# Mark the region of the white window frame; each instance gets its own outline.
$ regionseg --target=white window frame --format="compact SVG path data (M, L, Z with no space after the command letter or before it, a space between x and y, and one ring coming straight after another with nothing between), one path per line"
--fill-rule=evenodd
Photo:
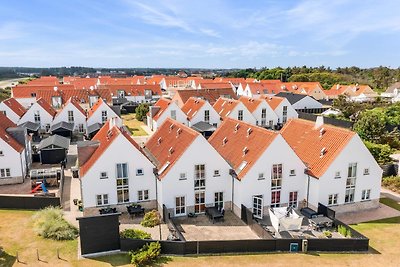
M149 190L147 189L145 190L139 190L138 193L138 201L148 201L149 199Z
M68 110L67 112L68 120L69 123L74 123L74 112L72 110Z
M371 200L371 189L364 189L366 190L362 190L361 199L362 201L366 201Z
M363 175L370 175L370 169L368 168L364 168Z
M172 110L171 109L170 114L171 119L176 120L176 110Z
M197 164L193 167L195 168L194 173L194 189L197 190L205 190L206 186L206 175L205 170L206 172L205 165L206 164ZM201 167L202 166L204 167ZM204 169L201 169L202 168Z
M186 203L186 196L176 196L175 199L175 216L182 216L186 215L186 208L187 210ZM181 205L177 205L177 200L179 197L179 204ZM182 206L182 198L184 203ZM179 211L178 213L178 209L179 207ZM182 211L183 208L183 213Z
M187 174L185 173L180 173L179 180L187 180Z
M258 176L258 180L265 180L265 174L263 173L259 173Z
M98 194L100 195L96 195L96 206L102 206L109 205L109 203L108 194ZM99 202L100 199L100 204Z
M289 192L289 199L288 206L291 207L296 208L298 205L298 191L291 191L293 192Z
M244 113L244 111L242 110L238 110L238 120L243 121Z
M210 110L204 110L204 121L208 123L209 123L210 119Z
M101 114L102 123L106 123L108 119L108 114L107 110L103 110L102 109Z
M291 169L290 172L289 176L296 176L296 170L295 169Z
M84 124L80 123L82 124L78 124L78 132L80 133L84 133L85 131Z
M341 178L341 172L340 171L336 171L335 174L334 178L337 179Z
M335 194L329 194L328 197L328 206L330 206L337 205L338 203L338 195L337 193Z
M214 207L215 205L218 209L222 209L224 206L224 197L223 199L224 193L222 192L215 192L214 195Z
M117 193L117 199L118 203L125 203L129 202L130 197L129 196L129 173L128 164L126 163L117 163L116 166L116 175ZM118 198L119 191L122 195L122 200L121 202ZM121 172L119 175L119 172L118 168L121 168ZM126 169L123 168L124 165L126 165ZM123 172L127 171L126 172L126 173Z
M105 171L101 172L100 173L100 179L108 179L108 173ZM106 176L103 175L104 173L105 175Z
M34 122L36 123L40 123L41 121L40 111L39 110L35 110L37 111L34 111Z
M144 171L143 168L137 168L136 171L136 176L143 176L144 175Z
M215 170L214 171L214 175L212 176L216 177L220 177L221 176L220 171L219 169Z
M1 169L0 170L0 178L9 178L11 177L11 173L10 168L3 168Z
M271 170L271 189L280 189L282 188L283 168L283 164L273 164ZM276 172L274 171L276 168ZM279 171L280 168L280 173Z

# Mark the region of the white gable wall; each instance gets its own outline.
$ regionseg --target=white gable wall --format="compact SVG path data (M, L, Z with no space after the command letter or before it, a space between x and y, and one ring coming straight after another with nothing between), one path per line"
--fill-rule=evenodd
M298 114L297 112L286 98L275 108L277 109L274 110L278 117L279 121L279 123L282 123L283 121L283 107L286 106L287 106L287 120L291 119L292 118L298 118Z
M15 112L11 109L3 102L1 102L0 105L0 112L5 112L7 117L14 123L17 124L20 118Z
M322 108L323 105L319 102L311 97L307 96L292 105L294 109L317 109Z
M195 124L201 121L204 121L205 114L205 110L209 110L209 124L213 125L216 124L218 128L221 122L220 117L213 107L213 105L212 107L207 100L205 103L197 112L192 118L189 123L189 125L190 127Z
M40 117L40 123L41 129L45 129L47 124L50 126L53 120L53 117L37 103L34 103L21 118L18 123L18 125L22 124L28 121L33 122L35 122L34 117L35 112L38 111L39 111Z
M85 208L96 207L96 195L103 194L108 194L109 205L116 205L118 202L117 196L116 173L116 163L128 163L129 189L129 198L130 202L138 203L138 190L149 190L149 200L156 200L155 183L155 178L153 172L154 165L124 137L120 134L100 157L92 166L81 179L82 194L83 204ZM145 174L141 176L136 176L136 169L142 168ZM108 176L108 179L100 179L100 172L107 172Z
M231 111L228 115L227 117L232 118L237 120L238 118L238 112L239 110L243 110L243 121L251 124L256 125L256 120L254 117L242 102L239 101L239 102ZM226 103L225 105L227 105Z
M256 110L252 113L253 116L256 120L257 125L262 126L267 126L269 125L269 121L273 121L273 125L276 125L278 121L278 117L277 115L268 104L264 101L262 101L258 106ZM261 117L262 113L262 109L266 109L266 120L265 125L262 125L261 122L262 121Z
M166 109L157 120L158 121L153 120L153 130L154 130L158 129L156 128L162 125L164 121L168 118L171 118L171 111L174 110L176 111L176 121L177 121L186 125L187 123L187 117L185 113L181 110L175 102L171 102Z
M99 123L103 123L102 120L102 111L107 111L107 120L111 119L109 118L119 117L106 103L102 103L100 107L98 107L94 113L87 119L87 126L94 125L92 124Z
M0 149L3 153L3 156L0 156L0 169L4 169L9 168L11 177L7 178L0 178L0 185L7 184L20 183L22 182L26 172L24 155L25 151L22 151L21 154L12 148L7 142L0 138Z
M60 122L68 122L68 111L73 111L74 121L74 130L78 132L78 125L83 123L84 127L86 133L86 115L82 114L78 109L76 106L69 102L55 117L53 121L52 125L56 124Z

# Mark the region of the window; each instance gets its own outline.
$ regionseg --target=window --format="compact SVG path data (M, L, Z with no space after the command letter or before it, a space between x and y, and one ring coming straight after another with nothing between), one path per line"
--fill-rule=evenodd
M197 191L196 190L195 195L194 211L196 214L205 212L205 191Z
M31 93L31 97L36 97L36 93Z
M140 169L136 169L136 176L140 176L144 175L144 171L141 167Z
M365 168L363 174L365 175L369 175L370 173L369 172L369 168Z
M346 181L346 188L345 199L345 203L349 203L354 202L354 198L356 182L357 167L357 163L350 163L348 169L348 177Z
M243 119L243 110L239 110L238 113L238 120L242 121Z
M223 194L223 192L215 192L215 197L214 201L215 207L216 207L220 210L224 207Z
M338 201L338 194L330 194L328 197L328 205L337 205Z
M295 169L291 169L290 172L290 176L296 176L296 174Z
M125 91L121 90L118 90L117 92L118 98L125 98Z
M142 201L149 200L149 190L139 190L138 193L138 201Z
M0 156L4 156L3 150L2 152L0 149Z
M296 208L297 206L298 192L296 191L292 192L290 192L289 195L289 207L291 207Z
M214 170L214 177L219 177L220 175L220 171L218 170Z
M128 177L128 173L127 164L125 163L120 163L122 164L117 164L116 169L117 167L117 177L116 181L117 185L117 195L118 203L122 203L129 202L129 192Z
M266 110L265 108L261 110L261 126L266 126Z
M0 111L1 112L6 116L7 116L7 114L5 110L4 111Z
M272 191L271 194L271 207L279 207L280 205L280 197L281 191L277 190L279 191Z
M210 111L209 110L205 110L204 113L204 121L208 123L209 123L210 117Z
M271 189L280 189L282 184L282 164L274 164L272 167L271 187Z
M108 194L99 194L101 195L96 195L97 202L97 206L107 205L109 204L108 199Z
M5 169L0 169L0 178L4 178L11 177L10 170L9 168L3 168Z
M171 110L170 114L171 116L170 117L175 120L176 120L176 110Z
M283 124L286 123L287 119L287 106L283 106L283 111L282 116L283 114L282 122Z
M370 197L371 189L366 189L368 190L362 190L362 193L361 200L370 200Z
M257 195L253 196L253 208L252 210L254 217L261 219L262 219L263 215L263 196L261 195Z
M175 215L184 215L186 214L185 197L186 196L178 196L180 197L176 197L175 210Z
M348 188L346 189L345 198L345 203L349 203L354 202L354 198L355 190L354 188Z
M102 111L101 115L102 113L102 123L106 123L107 121L107 111L105 110L106 111Z
M258 180L264 180L265 178L264 173L259 173L258 178Z
M100 175L100 179L107 179L108 177L108 176L107 172L101 172Z
M60 108L62 103L62 100L60 96L56 96L52 97L52 106L55 108Z
M195 165L195 171L194 188L196 190L200 190L205 189L205 165L203 164L201 165Z
M68 111L68 122L73 123L74 121L74 115L73 111Z
M40 117L40 113L38 110L34 112L34 119L35 123L40 123L41 119Z
M80 133L84 133L85 132L84 125L85 124L78 124L78 132Z
M336 171L335 173L335 177L334 178L336 179L341 178L341 174L340 171Z
M46 132L50 132L49 131L51 127L50 126L50 124L46 124L45 127Z
M180 173L180 177L179 180L186 180L187 178L186 173Z
M348 169L348 177L356 177L357 171L357 163L350 163Z

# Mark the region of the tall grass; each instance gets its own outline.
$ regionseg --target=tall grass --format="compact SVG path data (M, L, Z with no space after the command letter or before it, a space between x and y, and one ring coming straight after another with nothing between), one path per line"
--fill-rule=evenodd
M34 232L43 237L48 239L59 240L71 240L75 239L78 235L78 229L69 223L63 218L63 214L61 209L53 207L48 207L35 213L32 218L33 220L33 228Z

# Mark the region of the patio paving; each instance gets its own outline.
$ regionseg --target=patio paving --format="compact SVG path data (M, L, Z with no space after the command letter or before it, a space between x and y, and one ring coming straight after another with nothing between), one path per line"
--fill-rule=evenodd
M238 217L231 212L227 210L224 217L224 221L218 221L213 224L211 220L205 215L199 215L193 218L183 217L173 219L184 236L187 241L206 240L226 240L259 239L259 237Z
M160 230L159 226L158 226L151 228L144 227L140 225L141 220L142 222L143 216L131 217L130 216L130 215L126 213L122 213L122 214L119 219L120 223L120 231L127 229L138 229L146 232L150 234L151 234L153 240L160 240ZM170 232L169 231L167 224L161 224L161 240L167 240L167 238Z
M394 209L390 207L383 204L379 204L379 208L369 210L347 213L338 214L337 213L336 218L343 222L347 224L357 224L362 222L366 222L376 220L400 216L400 211Z

